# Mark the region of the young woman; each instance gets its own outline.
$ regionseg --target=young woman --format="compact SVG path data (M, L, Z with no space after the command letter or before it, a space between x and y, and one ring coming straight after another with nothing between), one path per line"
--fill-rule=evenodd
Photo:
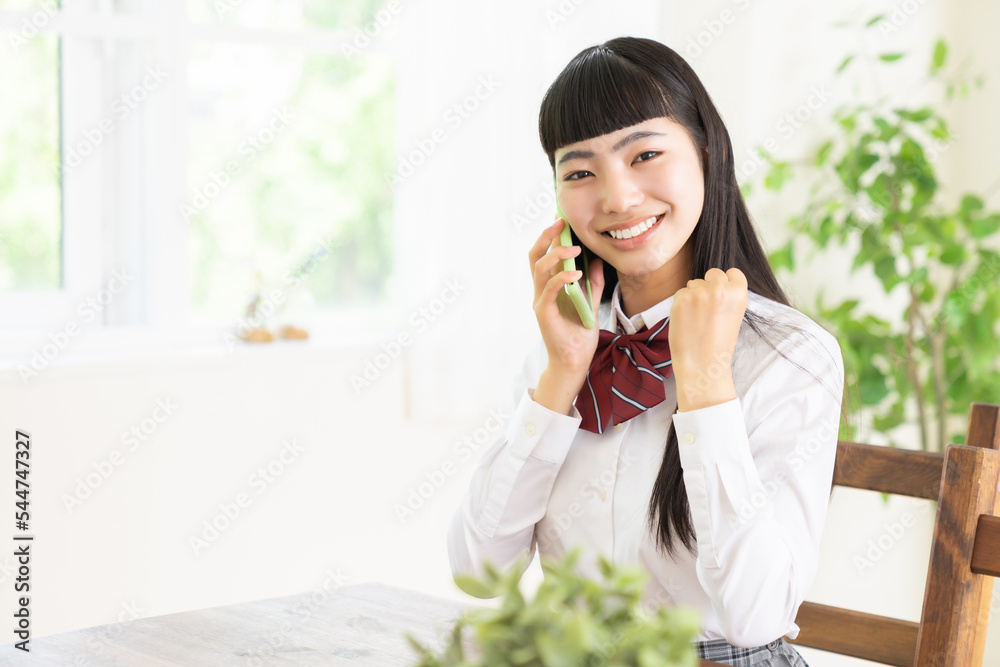
M558 201L565 216L543 231L529 252L540 341L515 381L511 413L502 436L485 451L450 528L448 542L452 573L479 575L486 559L503 569L521 553L560 556L577 545L585 548L581 566L598 578L597 553L617 563L640 563L652 575L643 600L649 604L688 605L701 611L703 627L698 646L700 656L734 665L807 665L783 636L797 637L796 613L814 578L832 481L844 379L841 350L833 336L790 305L767 261L737 184L730 135L694 70L674 51L651 39L617 38L578 53L546 92L539 115L540 140L554 172ZM583 275L562 270L562 260L588 252L596 327L585 329L562 288ZM577 245L562 248L557 239L564 223L571 226Z

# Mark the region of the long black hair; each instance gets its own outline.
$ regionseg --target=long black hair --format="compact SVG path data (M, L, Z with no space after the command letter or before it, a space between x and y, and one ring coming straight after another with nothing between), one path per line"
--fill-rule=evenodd
M692 258L690 279L702 278L710 268L738 268L746 275L749 290L783 305L792 307L775 276L762 247L737 182L731 140L718 111L695 72L679 54L659 42L645 38L619 37L581 51L562 71L544 95L539 112L539 137L555 173L555 150L567 145L613 132L655 118L666 117L684 127L697 148L704 175L704 201L701 214L691 236ZM677 437L670 419L664 456L653 490L647 518L659 548L674 556L676 538L694 554L696 543L679 454ZM776 344L764 335L764 323L774 332L781 327L747 308L743 321L774 349ZM602 301L609 302L618 277L616 269L604 261L605 286ZM594 253L575 238L574 242L593 257Z

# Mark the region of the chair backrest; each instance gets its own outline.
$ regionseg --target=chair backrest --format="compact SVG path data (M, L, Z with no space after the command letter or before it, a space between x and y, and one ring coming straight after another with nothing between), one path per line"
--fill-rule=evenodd
M938 501L920 623L916 623L808 602L802 603L796 619L801 634L792 643L899 667L979 667L982 663L993 578L1000 576L1000 470L1000 406L976 403L971 407L966 445L949 445L943 454L839 441L833 484Z

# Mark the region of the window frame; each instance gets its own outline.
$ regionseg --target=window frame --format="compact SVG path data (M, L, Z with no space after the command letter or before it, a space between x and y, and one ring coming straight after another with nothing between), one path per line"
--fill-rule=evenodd
M189 230L178 215L178 203L188 200L188 124L189 102L187 75L192 43L227 42L341 55L341 44L353 42L351 31L314 28L279 30L194 22L188 16L187 3L167 0L140 1L134 14L115 13L106 1L70 0L37 31L61 38L60 104L62 109L60 145L64 147L109 112L101 106L111 93L135 84L145 67L160 65L168 75L143 104L140 127L108 134L109 148L63 177L63 285L60 289L0 292L0 311L8 315L0 323L0 339L37 340L78 320L78 308L105 288L115 271L132 266L133 282L107 305L74 347L82 351L117 349L127 340L134 349L151 329L177 332L177 339L190 342L193 334L207 344L219 344L236 325L196 324L190 318L190 281ZM310 332L334 337L348 325L362 321L377 329L392 328L400 295L390 279L388 300L371 306L322 310L310 318ZM120 62L112 56L118 44L150 43L143 61ZM17 30L37 11L0 11L0 29ZM390 54L397 72L399 60L390 37L370 43L361 54ZM400 108L399 87L393 90L393 107ZM161 347L171 337L153 336ZM156 155L156 160L142 160L143 155ZM399 256L394 246L394 267Z

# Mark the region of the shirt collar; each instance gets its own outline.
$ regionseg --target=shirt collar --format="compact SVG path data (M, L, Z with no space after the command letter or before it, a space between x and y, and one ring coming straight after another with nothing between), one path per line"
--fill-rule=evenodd
M650 327L669 316L674 297L673 295L630 318L626 317L621 307L620 282L616 284L612 297L612 313L620 324L624 333L630 335L635 333L644 326Z

